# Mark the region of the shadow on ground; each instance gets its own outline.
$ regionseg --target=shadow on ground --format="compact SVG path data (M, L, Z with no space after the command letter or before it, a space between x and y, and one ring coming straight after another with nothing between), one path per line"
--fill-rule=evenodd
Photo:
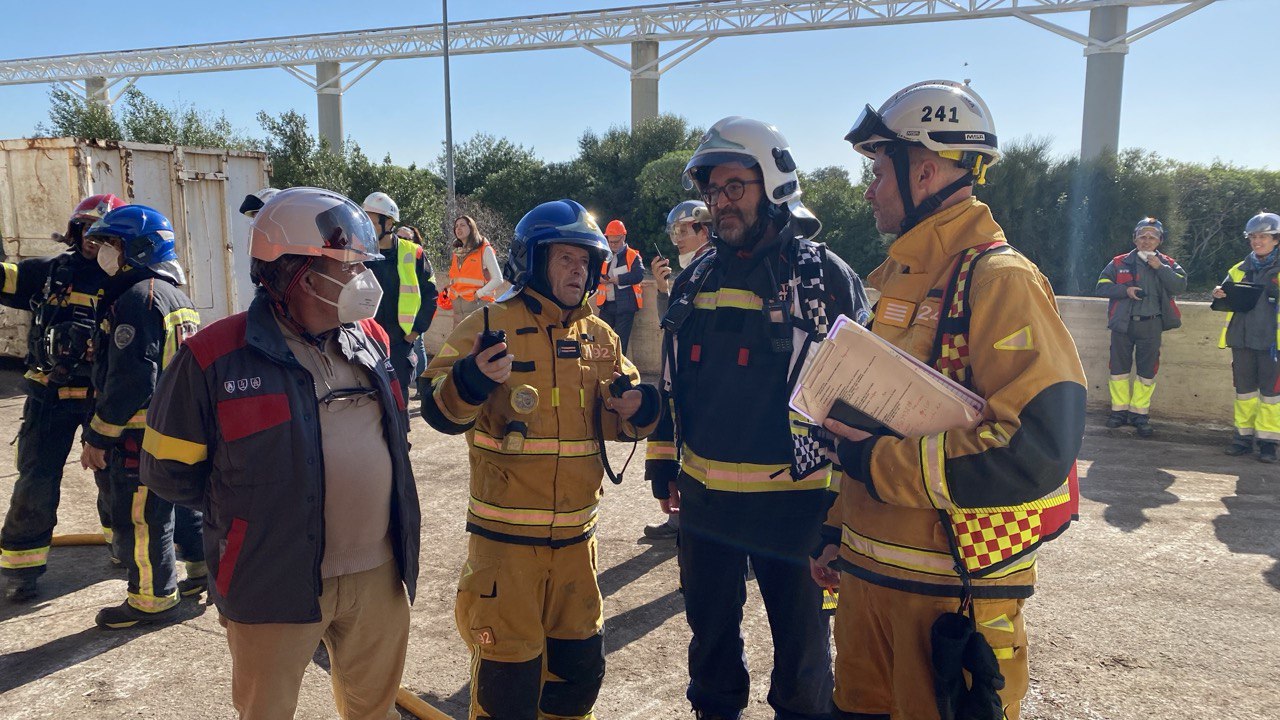
M1214 519L1215 535L1234 553L1267 555L1277 561L1263 576L1273 588L1280 590L1280 467L1260 465L1240 473L1234 495L1221 498L1228 512Z

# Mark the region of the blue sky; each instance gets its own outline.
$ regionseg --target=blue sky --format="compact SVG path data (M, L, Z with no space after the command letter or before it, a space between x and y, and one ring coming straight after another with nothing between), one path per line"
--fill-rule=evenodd
M859 159L841 139L864 103L876 105L904 84L933 77L970 80L992 109L1002 142L1031 136L1051 138L1056 153L1074 153L1079 145L1086 62L1079 45L1020 20L1007 18L718 39L661 78L659 107L705 127L724 115L739 114L774 121L789 139L802 168L829 165L859 166ZM1207 162L1218 159L1246 166L1280 169L1280 91L1276 91L1276 43L1266 39L1280 23L1279 0L1221 0L1133 44L1126 59L1121 145L1153 150L1179 160ZM8 3L0 33L0 55L10 58L111 50L439 22L440 2L317 0L305 3L222 0L215 4L144 0L114 5L112 11L86 10L81 2ZM549 161L571 158L581 131L629 123L630 82L626 72L582 49L455 57L452 62L455 141L485 131L527 145ZM376 159L389 152L397 163L430 162L443 142L442 65L439 58L385 62L344 95L344 131ZM256 111L303 110L315 124L315 93L280 69L143 78L138 87L164 104L182 103L222 112L239 128L259 136ZM453 1L451 21L621 6L616 0ZM0 86L0 138L23 137L47 117L47 86ZM1129 27L1136 27L1174 8L1131 9ZM1086 13L1053 15L1053 21L1082 32L1088 27ZM613 52L630 57L627 46L613 46ZM1247 27L1272 29L1247 34Z

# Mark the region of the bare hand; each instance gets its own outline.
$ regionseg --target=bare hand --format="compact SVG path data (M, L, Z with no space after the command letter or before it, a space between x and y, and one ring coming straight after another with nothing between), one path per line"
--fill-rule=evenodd
M1212 292L1212 297L1219 299L1226 297L1226 294L1222 287L1223 286L1216 286Z
M828 566L838 557L839 547L833 543L824 547L820 556L816 559L809 558L811 576L815 583L821 587L835 590L839 584L839 572Z
M508 353L506 343L501 343L480 352L480 335L478 332L471 354L475 356L478 369L487 377L495 383L502 384L508 379L512 371L514 356Z
M89 470L99 470L106 469L107 465L106 458L106 450L86 443L82 445L82 452L80 460L82 468Z
M669 292L670 287L669 283L672 273L670 266L670 260L664 257L660 257L653 261L651 268L658 286L662 289Z
M660 507L665 514L671 515L680 513L680 504L681 496L676 483L673 481L668 483L668 490L669 494L668 498L660 499Z
M1152 255L1148 257L1146 261L1149 266L1153 269L1159 269L1163 264L1160 259L1159 256L1153 253Z
M1141 299L1139 295L1141 288L1134 286L1129 286L1126 290L1129 299L1137 301Z

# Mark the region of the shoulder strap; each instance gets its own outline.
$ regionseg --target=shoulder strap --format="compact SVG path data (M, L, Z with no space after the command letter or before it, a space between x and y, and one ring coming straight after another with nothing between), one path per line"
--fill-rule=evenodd
M933 348L928 364L957 382L968 385L968 339L971 308L969 294L973 271L978 261L988 253L1008 246L1007 242L998 241L984 245L976 246L964 251L957 259L943 298L943 306L945 310L940 318Z

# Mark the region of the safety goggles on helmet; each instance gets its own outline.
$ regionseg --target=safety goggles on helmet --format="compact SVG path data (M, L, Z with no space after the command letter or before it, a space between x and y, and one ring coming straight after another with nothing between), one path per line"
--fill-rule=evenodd
M899 141L906 141L886 125L882 116L868 104L864 108L851 128L844 138L856 148L877 138L882 142ZM868 149L874 150L874 147Z

